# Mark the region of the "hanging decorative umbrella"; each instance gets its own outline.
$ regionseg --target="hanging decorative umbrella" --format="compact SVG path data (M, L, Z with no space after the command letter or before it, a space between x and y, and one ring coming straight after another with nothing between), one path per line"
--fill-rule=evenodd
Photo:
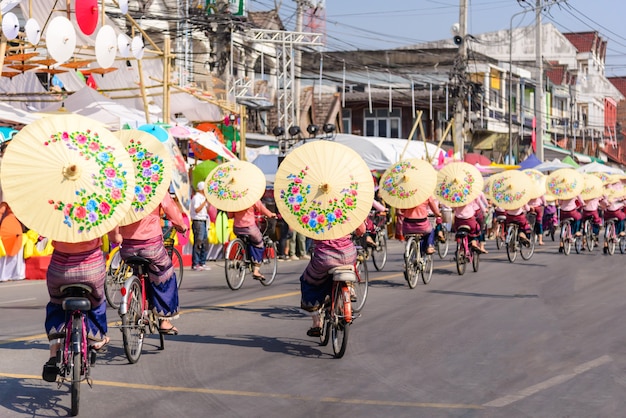
M493 202L496 206L506 210L512 210L520 208L528 202L536 192L536 188L529 176L519 171L512 170L494 174L489 181L489 189L486 195L491 198Z
M317 240L325 240L343 237L353 232L366 218L371 210L374 194L374 183L370 172L365 162L355 151L339 143L321 140L302 145L288 154L281 164L275 176L274 195L278 209L288 225L298 232Z
M149 133L156 137L159 141L164 142L168 141L169 137L169 133L162 127L155 124L145 124L138 127L139 130Z
M482 176L478 169L472 165L464 162L451 162L443 167L438 173L437 178L437 183L435 189L435 193L438 200L443 204L450 207L458 207L466 205L479 196L482 191L484 183Z
M394 207L402 209L414 207L425 201L433 195L437 179L437 173L431 164L424 160L418 159L409 159L395 163L385 171L379 183L381 196L385 202Z
M531 180L534 186L534 191L531 195L530 199L537 198L546 194L546 186L545 184L546 180L546 176L542 172L532 169L525 169L521 171L521 172L528 176Z
M4 207L5 213L0 226L0 238L2 239L2 243L8 256L13 256L19 253L23 243L23 233L21 224L12 212L9 206L5 203L0 203L0 208Z
M127 225L138 221L152 212L161 202L168 191L172 175L172 160L164 144L157 140L154 136L142 131L132 129L119 131L115 133L124 145L134 165L135 180L134 197L131 207L124 219L120 221L120 225Z
M133 197L134 179L132 162L122 143L96 120L73 114L59 114L42 118L26 126L13 137L4 154L0 174L4 197L11 207L17 218L29 228L50 239L67 242L81 242L102 236L111 230L123 219L130 208Z
M575 198L582 190L584 186L584 180L583 175L572 168L560 168L547 176L546 183L547 192L557 198L562 200Z
M202 181L205 181L207 177L212 170L220 164L211 160L206 160L208 161L203 161L195 166L192 170L192 185L195 189L198 183Z
M187 128L183 126L179 125L174 125L168 129L169 133L173 136L177 138L189 138L191 135L191 131Z
M175 140L171 138L164 143L173 163L172 178L170 188L171 192L175 195L183 210L187 215L189 214L191 201L190 196L190 184L189 175L186 162Z
M208 201L218 209L229 212L235 212L248 209L262 197L265 190L266 183L264 175L260 169L250 162L238 160L233 160L219 165L210 172L205 181L206 185L204 192Z
M589 200L601 197L603 196L605 192L602 181L599 177L593 175L588 173L583 173L584 181L584 185L583 189L580 194L583 200Z

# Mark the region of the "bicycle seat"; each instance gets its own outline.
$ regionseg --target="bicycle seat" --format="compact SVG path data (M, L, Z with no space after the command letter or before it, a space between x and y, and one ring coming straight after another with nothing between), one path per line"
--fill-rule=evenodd
M613 222L615 223L619 221L619 219L615 217L613 218L605 219L605 222Z
M418 240L422 238L424 234L415 233L413 234L408 234L404 236L406 241L408 238L412 237Z
M506 216L502 215L498 216L496 218L497 221L501 221L501 222L506 220Z
M562 223L567 223L571 222L575 220L573 217L568 217L561 220Z
M139 256L130 256L124 260L126 264L135 267L142 267L146 268L150 266L152 263L151 261L143 257Z
M333 276L333 281L352 282L356 282L356 277L354 267L353 265L344 265L332 268L327 272Z
M63 310L70 311L74 311L78 310L83 311L87 311L91 310L91 301L85 297L92 292L92 288L89 286L84 284L76 283L77 284L63 285L60 289L64 296L62 303Z

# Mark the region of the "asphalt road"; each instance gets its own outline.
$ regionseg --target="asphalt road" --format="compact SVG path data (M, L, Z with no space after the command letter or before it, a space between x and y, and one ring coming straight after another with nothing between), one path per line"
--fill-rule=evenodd
M390 241L390 260L382 272L375 272L370 262L370 292L361 316L353 325L345 358L333 359L331 346L322 347L305 333L311 322L299 309L299 278L306 261L280 262L278 278L267 288L248 278L239 291L231 291L225 284L222 262L211 263L212 270L204 272L186 270L181 292L182 316L175 322L181 335L167 337L164 351L158 351L158 336L150 336L138 364L128 364L122 348L121 333L115 327L117 312L109 310L111 345L92 371L93 387L82 385L81 417L313 417L346 415L364 417L622 417L626 408L626 335L624 323L626 285L623 255L606 256L597 252L566 256L558 254L555 242L540 248L531 260L509 263L504 252L496 250L493 241L488 242L489 254L482 257L479 272L468 271L460 277L450 259L437 260L431 284L409 289L402 276L401 243ZM68 387L44 382L39 375L48 353L43 324L47 295L44 281L0 282L0 417L68 417L70 400Z

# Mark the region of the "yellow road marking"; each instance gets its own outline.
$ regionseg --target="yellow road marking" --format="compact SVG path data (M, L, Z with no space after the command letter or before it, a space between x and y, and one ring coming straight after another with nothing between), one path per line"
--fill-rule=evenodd
M329 403L346 404L351 404L400 407L423 408L456 409L484 409L482 405L464 404L432 403L430 402L407 402L365 399L349 399L330 397L319 398L297 395L273 393L216 389L183 387L173 386L165 386L131 383L94 380L94 385L123 388L130 389L171 392L199 393L203 394L235 396L272 398ZM19 379L33 379L40 380L41 376L5 373L0 373L0 377Z

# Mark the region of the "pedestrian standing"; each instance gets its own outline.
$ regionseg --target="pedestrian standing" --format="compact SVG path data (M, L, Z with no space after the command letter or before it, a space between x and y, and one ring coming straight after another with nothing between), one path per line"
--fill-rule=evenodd
M209 204L204 194L205 182L202 181L197 183L195 192L192 198L190 212L192 223L192 229L194 240L192 254L192 270L210 270L210 267L205 265L207 257L208 240L207 225Z

